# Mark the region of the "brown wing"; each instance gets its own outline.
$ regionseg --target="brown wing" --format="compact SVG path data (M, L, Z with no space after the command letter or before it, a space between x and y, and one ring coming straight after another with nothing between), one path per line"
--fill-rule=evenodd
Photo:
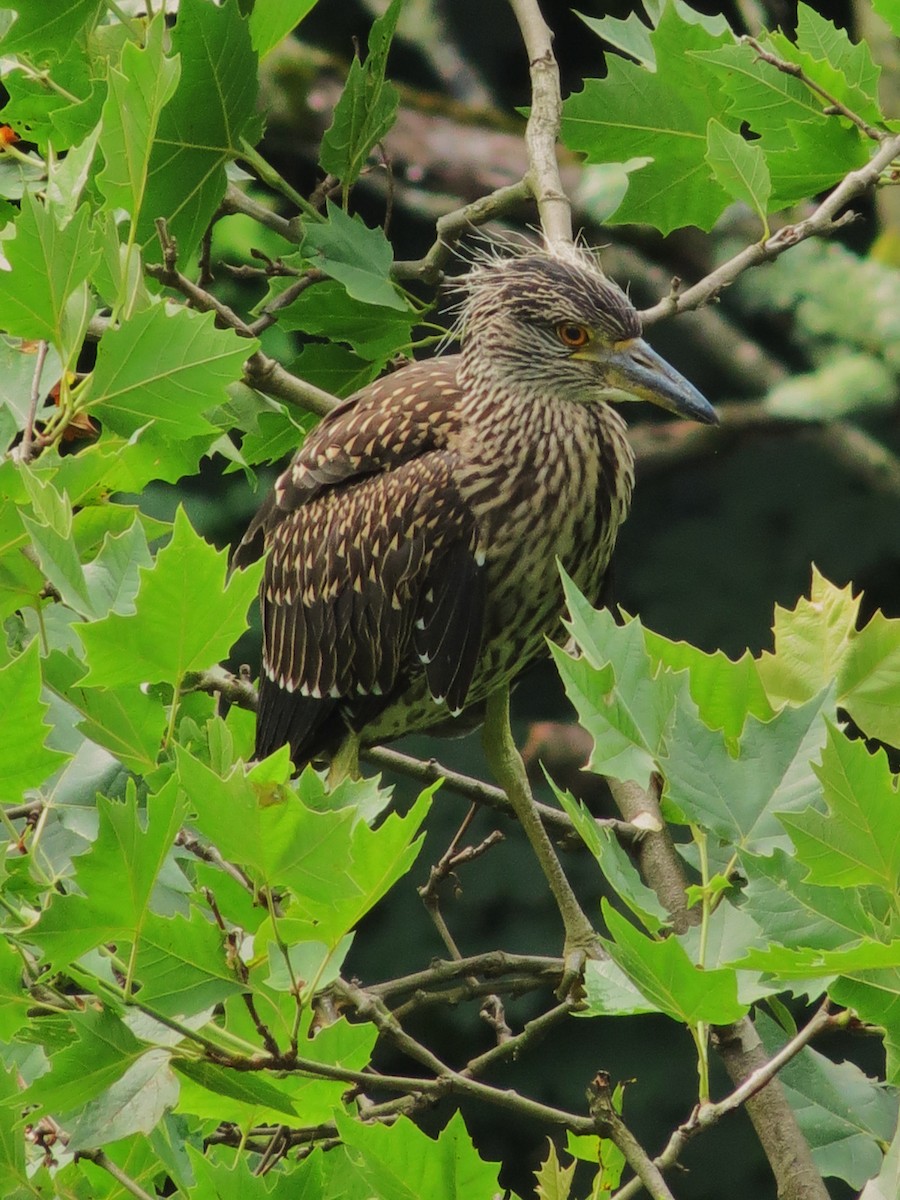
M295 762L304 761L318 750L323 728L339 714L342 726L364 723L401 694L415 675L424 672L431 693L455 711L463 707L478 657L483 625L484 583L474 518L454 485L455 454L445 445L452 420L450 400L457 389L451 361L409 368L374 385L319 425L282 478L244 543L264 532L269 551L262 597L264 638L257 753L262 756L289 741Z

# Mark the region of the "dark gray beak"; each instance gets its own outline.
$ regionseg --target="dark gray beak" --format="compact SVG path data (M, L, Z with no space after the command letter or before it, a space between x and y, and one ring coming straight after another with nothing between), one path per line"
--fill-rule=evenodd
M621 344L606 357L607 381L610 386L634 398L646 400L682 417L706 424L718 424L718 417L712 406L699 391L640 337Z

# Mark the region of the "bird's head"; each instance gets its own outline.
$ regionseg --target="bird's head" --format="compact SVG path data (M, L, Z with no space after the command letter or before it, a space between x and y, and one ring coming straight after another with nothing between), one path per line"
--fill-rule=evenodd
M586 251L574 249L563 253L533 252L480 264L460 281L465 295L459 323L465 369L522 396L566 398L577 402L646 400L683 417L713 425L719 421L713 408L697 389L643 340L640 317L624 291L602 274Z

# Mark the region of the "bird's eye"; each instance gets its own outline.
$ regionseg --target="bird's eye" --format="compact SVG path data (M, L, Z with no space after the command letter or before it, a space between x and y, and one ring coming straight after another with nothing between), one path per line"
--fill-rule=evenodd
M570 348L576 349L584 347L590 339L589 331L584 326L569 322L564 322L557 326L556 331L559 338L564 345Z

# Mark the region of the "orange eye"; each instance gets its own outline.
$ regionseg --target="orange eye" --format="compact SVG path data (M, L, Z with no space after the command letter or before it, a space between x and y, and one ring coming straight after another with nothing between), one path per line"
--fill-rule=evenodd
M557 326L556 332L563 344L570 348L576 349L584 347L590 340L589 331L583 326L568 321Z

